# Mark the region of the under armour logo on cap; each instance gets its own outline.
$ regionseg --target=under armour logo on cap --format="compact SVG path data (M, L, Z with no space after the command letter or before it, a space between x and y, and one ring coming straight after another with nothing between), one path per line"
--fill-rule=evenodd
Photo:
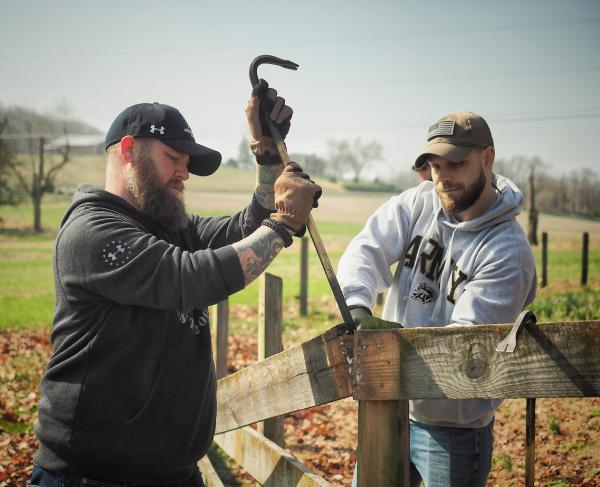
M428 132L427 141L428 141L435 137L441 136L454 135L455 120L444 120L434 124L430 127Z
M212 174L219 166L221 161L221 154L217 151L196 143L191 128L180 112L170 105L155 103L140 103L129 107L119 114L113 122L106 135L106 150L112 145L118 143L126 136L157 139L162 143L182 153L190 156L189 170L191 174L204 175Z

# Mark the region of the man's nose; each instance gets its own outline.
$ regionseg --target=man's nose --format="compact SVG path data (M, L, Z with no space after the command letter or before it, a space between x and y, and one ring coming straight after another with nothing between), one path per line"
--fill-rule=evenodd
M451 181L452 179L451 173L447 167L440 167L435 171L436 173L438 183L439 182L446 183Z
M179 162L177 166L177 175L180 176L183 181L187 181L189 178L189 170L188 163L189 165L189 160L186 160Z

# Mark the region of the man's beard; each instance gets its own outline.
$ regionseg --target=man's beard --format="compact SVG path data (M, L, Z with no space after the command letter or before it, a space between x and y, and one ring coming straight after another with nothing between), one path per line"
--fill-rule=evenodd
M165 184L161 184L154 162L146 145L142 145L134 160L132 171L127 182L127 188L132 193L141 212L151 219L170 230L180 230L188 224L188 216L186 212L182 194L174 195L167 189L175 182L169 181Z
M466 189L465 187L463 194L454 199L446 193L440 191L436 184L436 191L445 210L451 215L456 216L460 213L470 208L480 197L485 187L486 181L484 172L480 167L480 172L476 181ZM459 185L459 189L464 187L464 185Z

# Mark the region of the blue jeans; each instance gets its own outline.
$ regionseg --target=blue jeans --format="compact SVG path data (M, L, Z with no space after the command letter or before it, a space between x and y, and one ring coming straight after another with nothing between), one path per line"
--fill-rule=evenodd
M485 486L490 469L493 446L493 421L488 425L482 428L460 428L436 427L410 421L411 486L418 486L422 478L425 487L481 487Z
M422 480L425 487L484 487L491 467L491 459L493 447L493 421L485 427L472 429L464 428L434 427L415 422L410 420L410 479L411 487L418 487ZM357 472L355 468L352 487L357 487Z
M139 484L124 483L105 481L99 481L85 478L72 474L45 470L35 464L32 473L32 477L28 487L134 487ZM177 484L169 484L162 487L205 487L200 472L197 470L189 479Z

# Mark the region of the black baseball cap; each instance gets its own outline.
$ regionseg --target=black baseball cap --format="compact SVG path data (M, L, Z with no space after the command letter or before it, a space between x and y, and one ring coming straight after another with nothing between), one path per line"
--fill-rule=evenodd
M135 137L144 137L157 139L174 149L190 156L189 171L194 175L206 176L214 173L221 163L221 154L214 150L196 143L192 132L187 122L178 110L170 105L155 103L140 103L127 108L117 116L110 127L106 136L105 151L112 145L121 141L124 136L131 135Z

